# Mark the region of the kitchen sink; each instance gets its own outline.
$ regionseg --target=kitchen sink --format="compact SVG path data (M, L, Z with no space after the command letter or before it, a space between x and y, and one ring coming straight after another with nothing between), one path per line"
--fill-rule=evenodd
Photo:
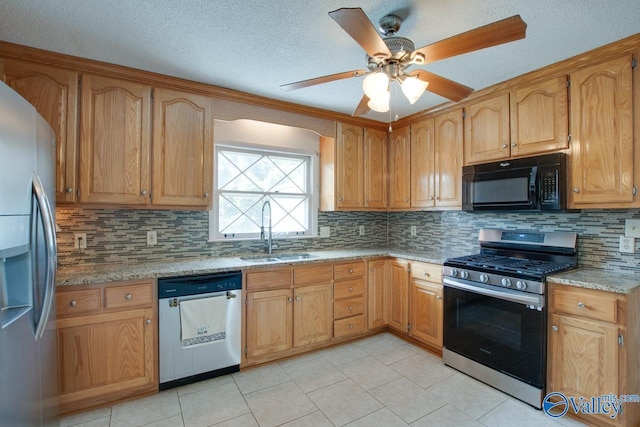
M315 256L307 253L292 253L290 254L282 254L269 256L261 255L254 255L250 256L240 257L240 259L247 262L258 263L267 263L281 261L287 261L304 260L316 257Z
M247 256L245 257L240 257L241 260L249 262L258 263L263 263L276 262L281 260L279 259L274 257L258 256Z
M307 253L293 253L291 254L286 254L276 255L277 258L284 261L291 260L303 260L308 259L316 257L312 255Z

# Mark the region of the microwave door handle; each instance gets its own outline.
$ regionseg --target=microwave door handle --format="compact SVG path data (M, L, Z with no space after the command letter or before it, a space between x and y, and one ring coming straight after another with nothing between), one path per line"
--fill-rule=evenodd
M448 278L444 278L442 283L446 286L486 296L494 297L500 299L527 305L533 305L539 307L544 307L544 299L537 295L523 295L510 293L508 290L502 291L498 291L485 287L485 285L479 284L470 285L459 281L455 281Z
M33 177L33 190L39 209L36 210L40 213L44 231L44 235L46 255L45 290L44 299L35 335L37 341L43 337L51 310L55 288L56 258L56 243L53 214L46 194L40 178L35 174Z

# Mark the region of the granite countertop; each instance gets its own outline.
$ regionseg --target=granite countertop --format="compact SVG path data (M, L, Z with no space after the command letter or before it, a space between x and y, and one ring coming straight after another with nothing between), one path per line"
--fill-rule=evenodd
M640 289L640 275L629 272L622 273L613 271L590 268L579 268L551 275L546 280L560 284L624 294L629 294Z
M173 261L148 262L125 264L100 264L69 266L60 268L57 273L56 282L57 286L62 286L101 283L114 281L144 279L206 274L228 271L253 269L276 266L285 266L306 264L326 261L330 262L389 256L418 261L442 264L446 258L459 255L447 252L405 251L394 249L358 249L348 250L303 251L312 255L311 259L268 262L255 262L241 260L239 256L215 257L200 259L185 259ZM255 256L267 255L261 253L250 255Z

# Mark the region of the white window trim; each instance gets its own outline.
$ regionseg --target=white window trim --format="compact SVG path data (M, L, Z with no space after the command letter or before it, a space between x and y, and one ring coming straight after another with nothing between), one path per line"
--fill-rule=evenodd
M318 237L318 222L320 181L319 154L316 150L302 149L298 149L287 146L271 146L234 141L222 141L216 143L214 149L214 165L212 209L209 212L209 242L241 241L256 240L260 239L259 233L241 236L222 236L219 232L218 203L219 194L217 187L218 153L219 149L237 149L261 152L277 153L308 156L310 157L309 163L311 170L309 188L311 189L309 201L310 206L309 233L304 235L299 235L291 233L273 233L273 238L282 239L301 239Z

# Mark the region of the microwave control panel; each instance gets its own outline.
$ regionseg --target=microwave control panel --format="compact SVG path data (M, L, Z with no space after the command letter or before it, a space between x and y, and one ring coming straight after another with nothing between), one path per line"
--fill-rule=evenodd
M560 198L558 170L556 169L552 169L548 170L543 170L541 175L542 187L542 197L541 204L555 204L560 202Z

